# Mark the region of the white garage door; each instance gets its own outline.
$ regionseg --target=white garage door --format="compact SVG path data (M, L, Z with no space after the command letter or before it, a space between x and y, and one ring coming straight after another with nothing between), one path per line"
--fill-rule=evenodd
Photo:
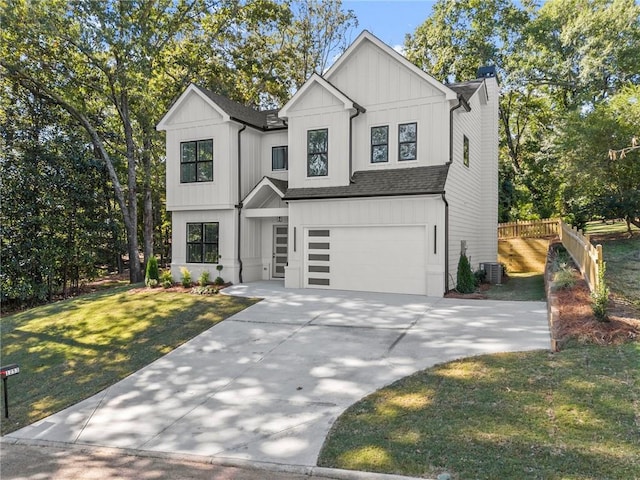
M365 291L422 294L426 294L426 230L424 226L370 226L368 227L344 227L316 228L307 230L305 237L306 248L305 284L310 287Z

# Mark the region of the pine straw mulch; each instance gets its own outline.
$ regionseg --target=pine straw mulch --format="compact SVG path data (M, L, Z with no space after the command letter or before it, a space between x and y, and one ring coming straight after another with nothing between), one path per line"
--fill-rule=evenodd
M171 287L167 288L160 286L153 287L153 291L154 290L165 292L192 293L192 290L198 286L198 284L194 284L190 287L185 287L179 283L174 283ZM143 292L147 292L151 289L146 286L131 289L127 292L130 294L134 294ZM223 289L232 285L231 281L220 285L209 284L208 286L216 289L219 291Z
M585 280L579 279L572 288L558 290L554 293L557 298L559 310L559 318L555 319L553 336L561 345L571 340L575 340L581 343L597 344L601 345L621 343L640 340L640 313L620 299L610 295L608 311L609 322L599 322L592 313L590 292Z

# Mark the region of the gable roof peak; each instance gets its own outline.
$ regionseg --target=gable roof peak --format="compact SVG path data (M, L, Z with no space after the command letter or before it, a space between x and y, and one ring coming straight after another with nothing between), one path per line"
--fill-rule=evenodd
M324 78L330 81L332 77L358 48L363 42L368 42L372 44L412 72L417 75L439 91L442 92L447 100L457 100L457 95L451 89L412 63L403 55L385 43L373 34L367 30L363 30L353 43L349 46L327 71L324 75Z
M354 101L345 94L324 77L319 74L314 72L298 91L294 94L284 106L280 109L279 114L280 118L288 118L289 111L298 100L315 84L319 85L338 99L343 105L345 109L357 111L364 113L366 110L356 102Z

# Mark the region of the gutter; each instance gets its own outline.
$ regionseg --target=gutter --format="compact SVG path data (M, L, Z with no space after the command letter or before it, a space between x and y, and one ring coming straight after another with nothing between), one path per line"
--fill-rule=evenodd
M353 173L353 120L362 113L366 113L366 108L362 107L356 103L353 104L356 109L355 114L351 115L349 121L349 178L350 182L353 182L353 177L352 179Z
M444 277L445 294L447 293L449 284L448 285L449 277L449 206L444 190L440 195L445 206L444 245ZM458 108L463 107L467 113L471 111L471 107L461 94L458 94L458 103L450 109L449 128L450 126L449 153L449 158L447 164L450 165L453 163L453 114Z
M287 130L288 126L287 122L283 120L284 125L282 126L275 127L259 126L233 116L230 116L229 119L244 126L243 131L246 127L250 127L258 131L263 132L267 132Z
M397 197L407 196L411 197L415 196L434 195L443 195L445 191L416 191L414 192L382 193L368 193L345 195L324 195L310 196L290 197L284 196L283 200L287 202L315 200L331 200L333 199L338 200L342 199L363 198Z
M243 279L242 275L243 271L243 265L241 255L241 212L243 207L241 187L241 175L242 171L241 166L241 134L247 128L247 124L243 124L242 128L239 129L237 136L238 160L238 178L237 182L238 192L238 203L236 206L238 214L237 237L237 259L239 266L239 283L243 283Z

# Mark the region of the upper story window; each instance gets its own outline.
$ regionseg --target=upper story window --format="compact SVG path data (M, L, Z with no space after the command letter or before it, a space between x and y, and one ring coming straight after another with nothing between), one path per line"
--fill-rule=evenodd
M180 154L181 168L181 183L204 182L213 181L213 139L183 142L180 145L181 150Z
M399 161L416 160L417 158L417 123L411 123L401 124L398 126L399 148Z
M272 148L272 171L283 170L288 170L288 146L277 146Z
M212 222L210 223L187 223L187 263L217 263L218 259L218 240L219 222Z
M377 163L388 162L388 138L389 126L386 126L371 127L371 163Z
M463 137L463 164L468 167L469 167L469 161L470 153L469 140L468 138L465 134Z
M307 177L322 176L328 176L328 129L319 129L317 130L309 130L307 133Z

